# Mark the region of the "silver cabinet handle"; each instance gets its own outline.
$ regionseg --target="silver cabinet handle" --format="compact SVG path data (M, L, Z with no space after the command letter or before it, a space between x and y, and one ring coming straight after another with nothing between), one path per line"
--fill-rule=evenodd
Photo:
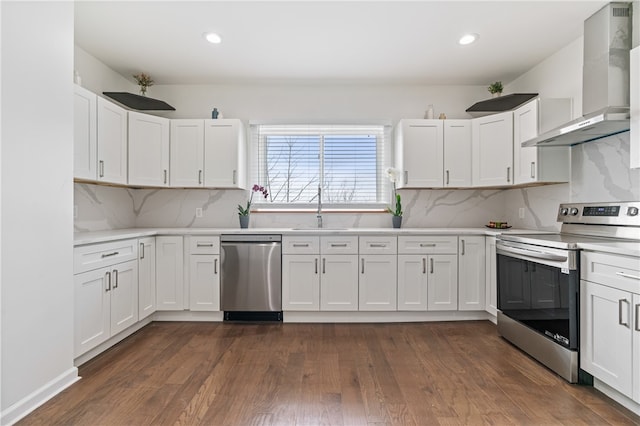
M638 280L640 280L640 276L637 276L629 274L622 272L616 272L616 275L621 277L633 279Z
M420 243L419 247L436 247L436 243Z
M111 274L110 272L106 272L105 274L105 278L106 286L105 292L109 292L111 289Z
M330 246L333 247L347 247L347 243L331 243Z
M315 274L318 274L318 258L316 258L315 261Z
M461 255L465 255L465 241L463 238L461 241Z
M446 170L446 185L449 185L450 181L449 170Z
M115 252L103 254L100 256L103 258L105 258L117 255L120 253L117 251L115 251Z
M307 243L293 243L293 247L309 247L309 244Z
M383 248L387 247L387 245L383 243L373 243L369 245L372 248Z
M511 180L510 179L510 173L511 167L507 167L507 182L508 184Z
M422 273L425 274L426 274L426 258L422 258L422 266L423 268Z
M164 169L163 174L164 184L167 184L167 171L168 170Z
M433 274L434 272L434 259L432 258L430 258L430 273Z
M140 243L140 259L144 259L145 256L144 251L144 243Z
M640 331L640 304L636 304L635 307L635 317L636 315L635 322L635 329L636 331Z
M628 305L629 303L629 301L625 299L619 299L619 325L623 325L624 326L629 327L629 326L628 322L623 322L623 318L622 306L623 302Z
M114 269L113 272L114 280L113 289L117 289L118 287L118 271Z
M322 273L325 274L326 272L326 258L323 258L322 261Z
M104 162L105 161L101 160L99 162L99 177L104 177Z
M203 171L201 170L199 170L198 173L198 184L202 184L202 175Z
M233 170L232 179L233 184L236 184L237 182L237 171L235 170Z
M361 260L361 273L364 274L365 272L365 261L363 257Z
M216 259L218 258L214 259L214 274L217 275L218 273L218 259Z
M197 247L213 247L214 244L212 243L197 243Z
M535 178L535 162L531 162L531 177L532 179Z
M404 171L404 183L405 185L408 184L408 171Z

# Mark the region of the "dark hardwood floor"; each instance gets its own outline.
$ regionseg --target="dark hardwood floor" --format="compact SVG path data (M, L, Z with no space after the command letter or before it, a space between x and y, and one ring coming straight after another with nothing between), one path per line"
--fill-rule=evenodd
M557 425L625 425L640 424L640 418L589 387L568 384L498 336L494 325L486 321L401 324L259 324L215 323L153 323L80 368L81 380L21 421L21 425L303 425Z

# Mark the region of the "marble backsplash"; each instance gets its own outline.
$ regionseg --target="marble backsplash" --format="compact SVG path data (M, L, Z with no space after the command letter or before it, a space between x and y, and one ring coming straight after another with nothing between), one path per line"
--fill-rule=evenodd
M640 200L640 169L629 169L629 132L572 147L571 183L502 190L402 190L404 211L403 228L432 227L478 227L492 220L507 221L517 228L558 231L559 225L556 221L557 206L562 202L615 201ZM237 228L238 224L236 205L246 203L248 191L233 190L181 189L132 189L75 183L74 204L76 208L75 228L76 232L136 227L194 227ZM363 213L357 214L323 213L324 227L347 227L352 228L391 227L391 219L388 213ZM253 213L250 226L268 228L316 227L316 212L302 213ZM196 208L202 208L202 217L196 217ZM524 218L520 218L520 209L524 209Z

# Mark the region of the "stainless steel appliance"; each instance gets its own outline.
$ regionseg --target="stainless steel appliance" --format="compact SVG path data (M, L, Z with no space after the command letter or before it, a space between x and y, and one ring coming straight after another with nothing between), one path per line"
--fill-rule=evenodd
M282 267L281 254L281 235L238 235L221 235L221 309L224 313L224 320L267 320L282 321L281 290L282 285L281 274Z
M498 279L498 333L570 382L575 383L579 381L579 314L580 250L583 244L627 240L640 242L640 202L610 202L604 203L560 204L557 219L562 224L560 233L540 234L506 234L499 236L496 246Z

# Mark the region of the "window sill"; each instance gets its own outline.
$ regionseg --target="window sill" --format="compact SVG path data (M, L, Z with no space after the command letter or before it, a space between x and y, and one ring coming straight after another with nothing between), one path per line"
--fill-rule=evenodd
M323 208L320 214L349 214L388 213L385 208L347 208L343 209L333 208ZM287 214L295 214L299 213L306 214L317 214L317 209L289 208L257 208L255 209L250 209L252 214L266 213Z

